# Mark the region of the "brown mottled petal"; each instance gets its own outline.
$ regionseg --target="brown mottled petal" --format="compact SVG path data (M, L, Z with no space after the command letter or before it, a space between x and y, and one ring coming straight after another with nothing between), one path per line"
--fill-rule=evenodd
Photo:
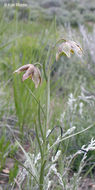
M37 68L38 73L39 77L39 82L41 85L41 73L39 69Z
M31 78L33 76L35 68L34 65L31 64L27 71L25 73L22 78L22 82L23 81L30 77Z
M39 69L37 68L35 68L34 73L32 77L32 79L35 85L35 87L36 89L41 82L41 74Z
M69 42L71 46L71 50L72 50L76 53L80 55L82 54L82 49L77 43L73 41L69 41Z
M32 67L32 64L28 64L26 65L25 65L14 71L13 73L20 73L27 70L27 68L28 70L31 65Z
M58 61L59 57L59 53L56 53L56 61Z

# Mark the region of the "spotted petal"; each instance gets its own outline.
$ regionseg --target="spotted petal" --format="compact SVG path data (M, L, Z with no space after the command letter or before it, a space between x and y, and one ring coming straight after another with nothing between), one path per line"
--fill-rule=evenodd
M64 54L65 55L70 58L71 54L76 53L78 55L82 55L82 49L76 42L72 41L67 41L63 42L63 43L59 45L58 50L56 54L56 62L58 60L60 56Z
M38 86L41 82L41 74L39 69L35 67L34 73L32 77L32 79L35 85L35 88L39 87Z
M83 52L81 47L75 42L73 41L69 41L71 47L71 51L72 51L79 55L82 55Z
M26 65L25 65L14 71L13 73L18 73L18 74L22 72L27 70L32 64L28 64Z
M22 82L23 81L30 77L31 78L33 76L35 68L34 65L31 64L30 66L25 73L22 78Z

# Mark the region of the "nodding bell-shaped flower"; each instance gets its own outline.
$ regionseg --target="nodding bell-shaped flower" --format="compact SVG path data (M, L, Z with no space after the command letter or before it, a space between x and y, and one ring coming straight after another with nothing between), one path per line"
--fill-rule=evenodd
M14 71L14 73L18 73L18 74L24 71L27 71L23 74L22 81L23 81L27 79L28 78L32 79L32 81L34 82L35 86L36 89L41 82L41 75L40 71L37 67L32 64L28 64L26 65L25 65Z
M76 42L72 41L66 41L66 40L61 44L59 45L58 50L56 54L56 62L58 60L61 55L65 55L70 58L71 54L75 54L74 53L78 55L78 56L82 55L82 49Z

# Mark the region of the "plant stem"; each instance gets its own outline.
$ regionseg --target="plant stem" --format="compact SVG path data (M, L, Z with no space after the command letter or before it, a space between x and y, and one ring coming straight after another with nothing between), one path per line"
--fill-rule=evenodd
M49 118L50 104L50 70L48 73L47 86L47 108L46 121L46 129L50 128L49 127Z
M44 170L46 162L46 160L43 161L42 159L41 164L41 168L39 182L40 186L40 190L43 190L43 186L44 178Z
M40 139L39 137L38 130L36 124L35 125L36 136L39 147L41 155L41 160L43 157L43 152Z
M45 142L45 138L42 127L40 115L40 102L39 100L38 111L38 115L39 127L41 134L43 142L44 144Z
M46 120L46 130L48 130L49 126L49 119L50 105L50 77L51 69L52 61L53 51L52 50L54 49L51 49L50 54L50 56L48 68L47 82L47 104L46 102L47 107Z

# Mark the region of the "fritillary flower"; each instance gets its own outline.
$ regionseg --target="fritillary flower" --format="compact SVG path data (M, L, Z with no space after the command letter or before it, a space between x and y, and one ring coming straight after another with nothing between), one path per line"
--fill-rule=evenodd
M82 56L82 49L76 42L72 41L64 41L63 43L59 45L58 50L56 54L56 62L58 60L60 56L64 54L65 55L70 58L71 54L74 54L75 53L80 56L81 54Z
M36 89L41 82L41 75L40 71L37 67L32 64L28 64L26 65L25 65L14 71L14 73L18 73L18 74L25 71L24 75L23 73L22 81L23 81L29 78L32 79L33 83L34 81L35 87Z

